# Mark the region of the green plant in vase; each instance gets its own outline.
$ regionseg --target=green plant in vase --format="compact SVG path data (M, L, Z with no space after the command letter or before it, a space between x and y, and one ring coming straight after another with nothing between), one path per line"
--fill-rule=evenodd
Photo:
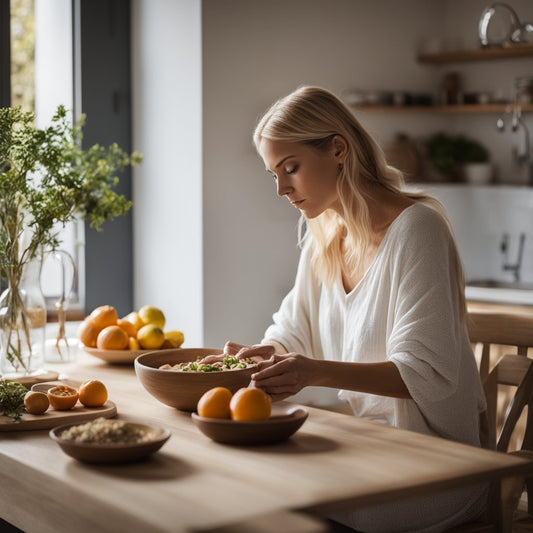
M0 273L7 286L0 299L0 373L6 375L27 375L38 369L31 337L33 329L43 327L46 319L45 308L28 303L32 296L25 284L36 262L40 273L40 260L44 251L53 251L61 244L57 228L79 217L89 221L92 228L99 230L104 222L127 212L133 204L115 190L119 180L116 174L128 166L138 164L143 158L136 152L127 154L116 143L107 148L96 144L85 150L81 146L84 117L76 124L72 124L64 107L59 106L49 126L41 129L36 127L34 114L17 108L0 108Z

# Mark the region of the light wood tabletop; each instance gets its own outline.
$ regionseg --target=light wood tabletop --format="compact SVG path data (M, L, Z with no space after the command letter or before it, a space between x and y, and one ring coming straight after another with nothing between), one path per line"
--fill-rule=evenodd
M275 445L250 447L225 445L212 442L193 425L191 415L161 404L146 392L136 377L133 366L112 366L80 350L76 362L53 367L71 380L100 379L107 385L110 399L116 404L119 418L163 425L172 431L171 439L147 461L127 465L93 466L80 463L65 455L45 430L2 432L0 436L0 517L29 533L75 531L79 533L99 531L157 532L208 531L254 521L259 517L272 516L279 520L290 520L293 512L303 512L305 516L324 516L331 512L413 496L488 480L533 473L533 463L522 459L386 426L347 415L309 407L309 417L300 430L287 441Z

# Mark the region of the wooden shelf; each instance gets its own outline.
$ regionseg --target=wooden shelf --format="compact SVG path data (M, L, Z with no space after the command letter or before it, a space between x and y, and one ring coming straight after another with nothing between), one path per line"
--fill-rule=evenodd
M459 62L468 62L490 60L503 59L515 57L520 57L533 56L533 44L518 44L509 46L497 47L481 48L473 50L449 52L445 52L434 54L427 54L419 55L417 59L420 63L441 64Z
M461 114L478 113L478 114L489 113L498 113L511 112L513 105L506 103L504 104L480 104L458 105L451 105L445 106L441 105L429 106L404 106L382 105L371 105L351 106L359 112L369 111L373 112L402 113L407 113L411 112L418 113ZM521 105L522 112L533 112L533 104Z

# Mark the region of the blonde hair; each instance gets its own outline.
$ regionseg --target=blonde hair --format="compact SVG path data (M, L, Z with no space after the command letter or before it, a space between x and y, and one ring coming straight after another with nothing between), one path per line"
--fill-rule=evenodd
M424 194L402 191L403 176L400 170L388 165L383 151L350 111L335 95L324 89L317 87L304 86L274 103L260 120L254 132L253 141L258 152L262 139L299 143L309 146L319 151L328 151L335 136L342 136L348 147L343 166L339 174L337 184L338 197L342 206L342 216L330 208L313 219L308 220L302 215L300 219L300 242L310 234L311 239L313 271L320 281L329 285L339 277L344 260L350 269L356 269L368 248L372 235L371 222L365 184L377 184L394 193L418 201L422 201L439 212L450 226L443 206L435 199ZM463 268L456 252L455 270L458 282L458 293L461 318L465 315L464 279Z

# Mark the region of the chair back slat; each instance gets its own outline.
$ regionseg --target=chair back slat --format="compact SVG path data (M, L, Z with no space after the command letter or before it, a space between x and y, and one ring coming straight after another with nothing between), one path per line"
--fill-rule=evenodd
M504 419L504 423L497 442L497 450L507 452L509 447L511 436L522 413L525 408L530 402L533 391L533 360L516 355L506 355L496 365L491 374L496 374L498 383L502 383L500 376L500 372L507 377L520 378L515 380L517 387L516 391L507 409ZM525 443L521 443L523 449ZM521 376L518 375L521 369ZM514 383L504 383L507 384L516 384Z
M498 362L497 369L497 379L499 384L506 385L510 385L518 387L522 381L533 361L533 360L527 358L519 355L518 356L512 355L506 355Z

